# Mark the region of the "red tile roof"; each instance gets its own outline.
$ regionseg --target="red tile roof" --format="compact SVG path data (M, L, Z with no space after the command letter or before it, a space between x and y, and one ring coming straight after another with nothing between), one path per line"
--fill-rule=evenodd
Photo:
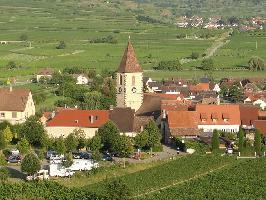
M179 128L197 128L198 123L198 119L199 117L197 112L195 111L169 111L168 114L168 121L169 127L170 129Z
M175 100L179 97L182 99L183 99L183 95L181 94L172 94L158 93L148 93L144 95L155 96L160 97L164 99Z
M254 123L255 128L259 129L261 133L266 135L266 120L255 120Z
M210 84L208 83L200 83L196 85L190 85L189 88L191 91L206 91L210 90Z
M83 127L98 128L104 124L109 120L109 111L105 110L62 110L57 113L54 118L47 122L47 126L50 127L57 127L55 126L64 127ZM91 117L93 117L93 122L91 122Z
M196 107L196 111L201 114L200 115L204 114L206 122L202 122L199 117L198 119L199 120L199 124L204 125L214 124L217 125L240 125L241 123L240 118L240 114L239 105L230 104L222 105L211 105L197 104ZM225 116L228 120L229 121L224 121ZM214 123L213 118L215 118L216 119Z
M10 89L11 88L0 88L0 111L24 111L26 107L27 102L30 94L30 90L26 89L21 89L13 88L11 92Z
M54 74L54 70L50 68L47 68L43 69L37 74L42 75L53 75Z
M184 110L184 111L189 109L191 107L192 103L190 100L186 100L182 99L184 100L162 100L161 103L161 110L172 111L180 110Z
M240 111L241 126L242 125L246 125L248 126L253 125L254 120L257 120L258 118L259 112L259 108L255 107L257 106L249 105L239 105Z
M129 73L142 72L142 71L141 67L138 62L135 54L134 49L130 41L129 41L126 49L125 50L124 54L121 61L118 71L120 73Z

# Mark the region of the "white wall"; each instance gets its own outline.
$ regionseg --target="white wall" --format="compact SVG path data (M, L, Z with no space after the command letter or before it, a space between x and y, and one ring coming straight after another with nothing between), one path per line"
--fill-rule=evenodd
M241 125L198 125L198 129L203 129L203 132L213 132L213 130L219 130L227 132L238 132L239 130L239 126Z
M49 127L45 127L46 130L48 135L51 137L58 138L61 136L66 137L71 133L73 133L74 130L79 129L83 130L86 138L93 138L91 137L95 136L96 132L98 129L99 128L93 128L71 127L53 127L55 126L51 127L47 126Z

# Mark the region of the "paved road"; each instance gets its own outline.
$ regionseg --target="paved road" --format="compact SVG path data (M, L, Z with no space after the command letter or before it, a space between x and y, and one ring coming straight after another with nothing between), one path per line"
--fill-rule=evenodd
M176 150L163 145L163 152L153 153L153 155L149 158L143 160L139 160L131 158L126 158L126 162L131 163L147 163L159 160L171 159L176 156L177 156L177 154ZM116 158L116 157L114 158L115 162L123 162L123 158ZM184 155L186 154L182 153L178 155Z

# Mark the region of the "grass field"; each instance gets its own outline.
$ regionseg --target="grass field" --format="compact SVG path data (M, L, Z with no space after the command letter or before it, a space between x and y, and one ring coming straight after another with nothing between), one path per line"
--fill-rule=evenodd
M112 5L101 4L92 8L82 4L75 5L73 1L53 3L53 8L49 2L41 1L12 1L0 0L1 9L0 22L0 41L17 41L23 33L28 36L28 42L16 42L5 45L0 45L0 77L21 76L38 73L39 68L47 67L62 68L69 66L79 66L87 68L95 68L99 71L106 68L115 70L118 66L130 34L135 47L136 52L141 64L144 69L149 69L162 60L171 60L190 56L193 50L201 54L205 52L207 48L211 46L215 38L208 40L197 40L189 39L177 40L176 35L180 33L186 33L189 37L203 30L197 29L178 29L174 26L170 25L139 23L136 19L134 14L125 10L119 10ZM112 35L118 40L118 44L91 44L88 40ZM17 70L6 70L6 64L10 61L14 61L23 67ZM67 48L59 50L55 48L61 40L66 42ZM223 31L214 31L217 36Z

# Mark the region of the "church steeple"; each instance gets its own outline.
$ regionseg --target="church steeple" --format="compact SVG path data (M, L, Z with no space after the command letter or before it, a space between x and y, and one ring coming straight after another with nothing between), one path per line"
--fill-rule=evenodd
M119 68L117 72L116 80L117 94L116 92L117 107L129 107L135 110L136 111L139 109L142 104L143 100L143 76L141 67L138 62L135 54L134 49L130 41L131 40L129 40L120 64Z
M124 54L120 63L120 65L118 71L120 73L133 73L142 72L141 66L139 64L135 54L134 49L132 45L130 40L129 39L128 44L124 52Z

